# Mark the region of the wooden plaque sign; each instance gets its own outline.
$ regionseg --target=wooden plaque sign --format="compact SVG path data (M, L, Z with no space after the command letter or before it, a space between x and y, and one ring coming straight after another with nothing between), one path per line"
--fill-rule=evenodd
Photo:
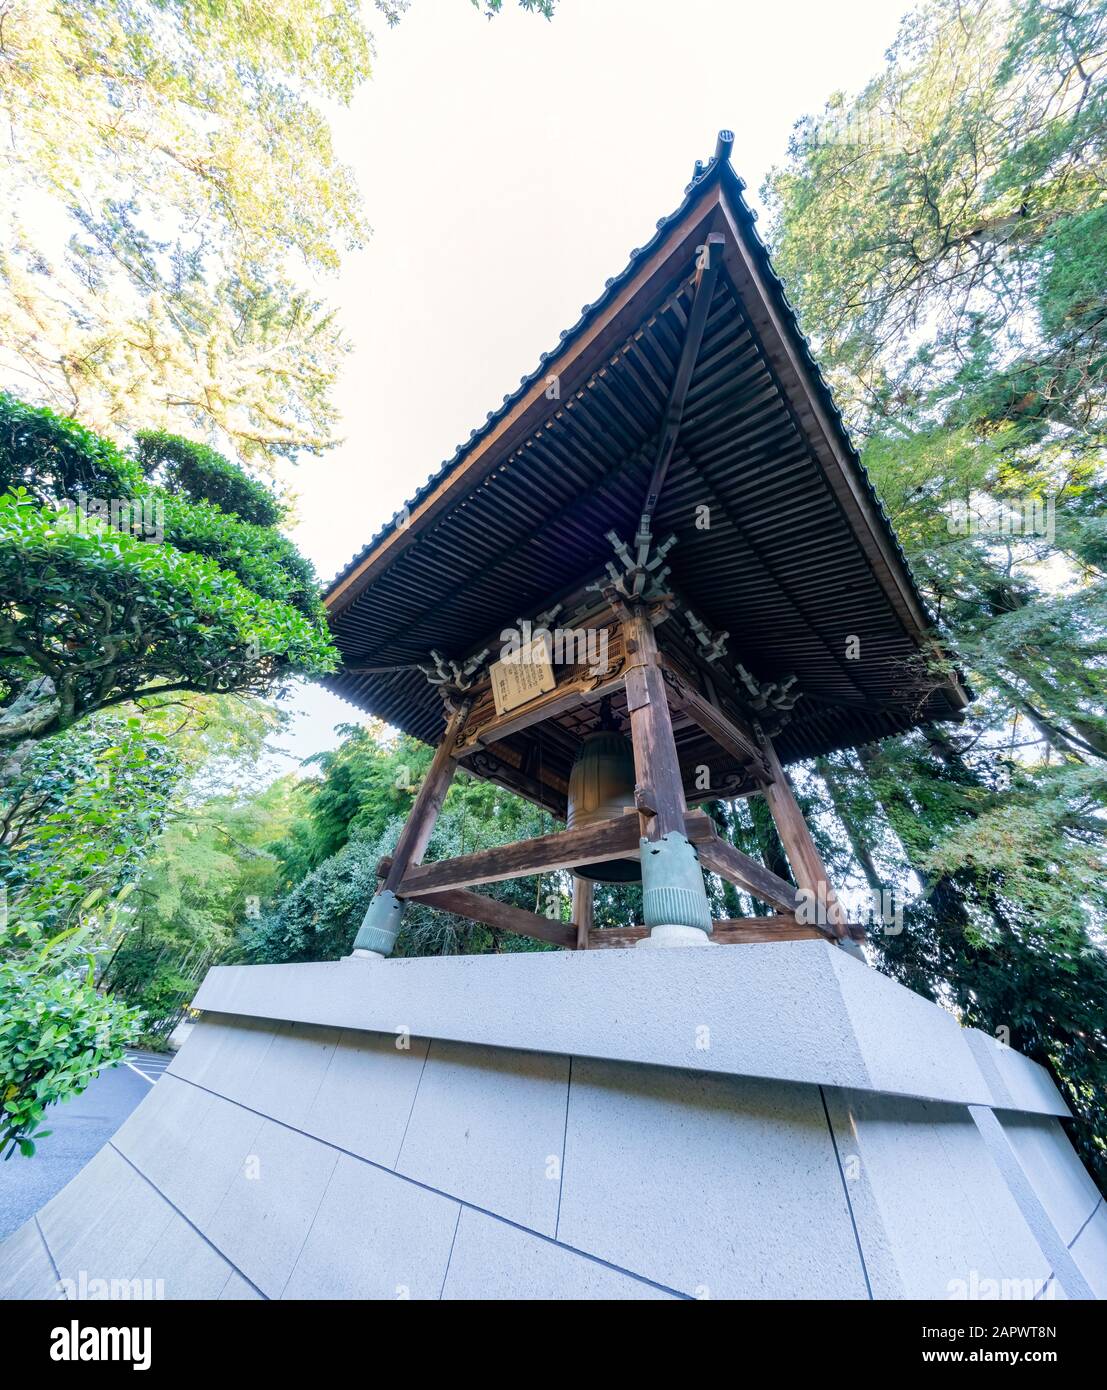
M490 665L492 691L497 715L502 715L555 688L556 683L547 642L544 637L539 637L516 653Z

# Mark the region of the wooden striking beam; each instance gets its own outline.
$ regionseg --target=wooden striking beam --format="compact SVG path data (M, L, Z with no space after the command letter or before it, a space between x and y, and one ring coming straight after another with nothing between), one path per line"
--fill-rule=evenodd
M463 728L469 709L468 702L462 702L449 719L443 737L436 750L427 773L417 793L397 843L389 870L381 886L382 890L395 891L409 867L420 863L457 766L452 753L454 742Z
M568 947L577 946L577 928L573 925L554 921L503 902L461 889L448 889L421 895L420 901L430 906L481 924Z
M640 830L638 816L627 814L589 825L410 868L394 891L401 898L418 898L447 889L462 888L604 861L632 856L639 851ZM682 827L689 840L697 844L714 842L716 833L709 817L701 811L687 812ZM382 859L378 872L389 876L393 861Z
M825 940L825 934L818 929L800 924L796 920L782 916L772 917L736 919L717 921L713 924L712 941L721 944L750 944L797 940ZM638 941L649 935L648 929L640 925L626 928L594 928L590 931L588 945L590 949L622 949L634 947Z
M708 235L701 253L707 260L697 271L694 283L693 302L656 452L651 478L643 507L643 531L648 529L649 519L656 509L683 421L686 398L699 352L722 262L722 234L713 232Z

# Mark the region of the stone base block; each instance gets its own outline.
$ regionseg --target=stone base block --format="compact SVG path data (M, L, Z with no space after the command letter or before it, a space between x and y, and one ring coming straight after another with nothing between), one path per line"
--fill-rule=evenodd
M1060 1125L1067 1111L1046 1073L1018 1053L961 1029L948 1014L821 942L790 942L708 951L613 952L213 969L197 1000L207 1012L150 1095L80 1175L0 1247L0 1297L127 1297L417 1299L921 1299L1102 1297L1107 1290L1107 1212Z

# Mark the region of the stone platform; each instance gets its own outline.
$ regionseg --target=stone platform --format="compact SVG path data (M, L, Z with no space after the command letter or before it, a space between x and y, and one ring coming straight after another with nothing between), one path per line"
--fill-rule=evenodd
M606 951L214 968L195 1001L205 1016L150 1095L79 1176L0 1247L0 1297L35 1299L126 1285L176 1298L511 1299L808 1299L1087 1298L1107 1296L1107 1209L1063 1132L1066 1108L1045 1070L827 944L798 942L687 951Z

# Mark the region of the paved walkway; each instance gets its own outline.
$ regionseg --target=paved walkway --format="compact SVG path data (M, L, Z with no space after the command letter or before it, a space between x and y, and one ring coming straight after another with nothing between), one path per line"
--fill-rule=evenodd
M0 1240L15 1230L70 1181L111 1136L147 1094L171 1060L171 1054L128 1052L124 1061L96 1078L82 1095L68 1100L50 1110L45 1126L53 1131L40 1145L34 1157L26 1160L17 1151L7 1162L0 1162Z

